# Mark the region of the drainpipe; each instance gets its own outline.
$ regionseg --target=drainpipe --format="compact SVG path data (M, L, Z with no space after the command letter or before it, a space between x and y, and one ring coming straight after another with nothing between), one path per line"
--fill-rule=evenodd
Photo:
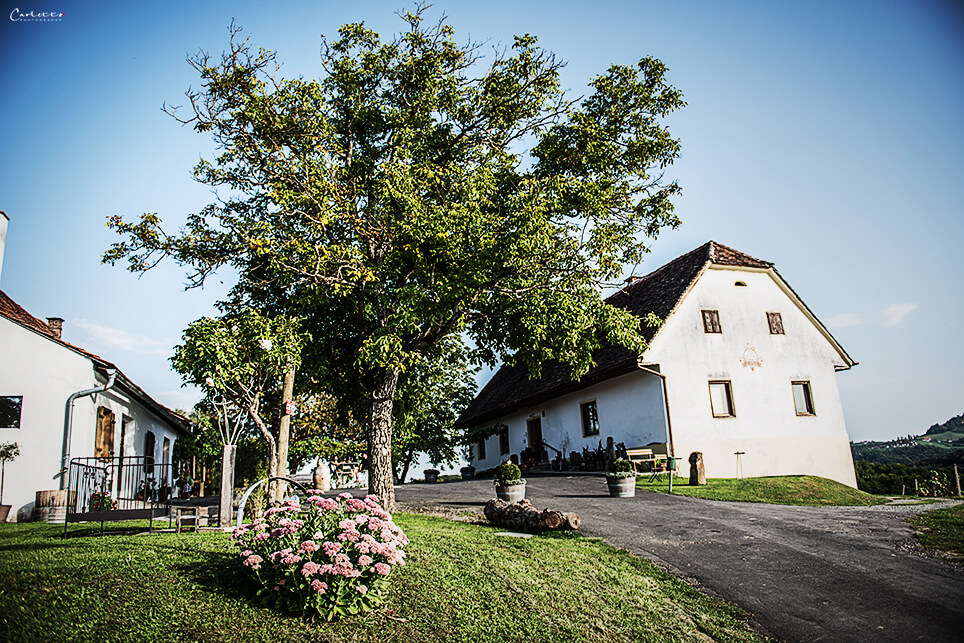
M117 373L116 369L107 369L108 379L105 385L89 389L76 392L70 395L66 401L65 410L64 432L61 473L60 488L62 490L67 488L67 477L70 455L70 443L71 437L73 404L76 399L106 391L112 388L115 384Z
M671 420L669 402L665 375L657 371L652 370L641 365L637 365L639 369L651 374L657 376L661 379L662 389L664 396L664 403L666 418L668 441L668 457L675 457L675 451L673 441Z

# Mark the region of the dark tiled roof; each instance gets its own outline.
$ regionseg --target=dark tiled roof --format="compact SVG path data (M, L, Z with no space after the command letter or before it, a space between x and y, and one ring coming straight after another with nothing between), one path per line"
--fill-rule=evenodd
M188 418L172 410L156 401L131 380L112 363L92 353L56 337L48 325L32 315L0 290L0 315L61 345L91 360L99 368L117 370L120 384L149 408L176 427L186 431L189 427L191 422Z
M530 379L526 367L505 365L492 378L462 414L457 423L461 427L476 426L495 419L507 413L637 369L637 355L622 346L611 345L600 348L593 353L594 366L578 381L573 381L570 366L557 362L543 363L542 378ZM703 268L708 263L766 269L772 267L771 263L760 260L718 243L711 241L675 259L623 288L606 299L607 303L632 312L642 318L651 312L661 319L667 318ZM643 327L643 335L648 342L652 340L657 328Z

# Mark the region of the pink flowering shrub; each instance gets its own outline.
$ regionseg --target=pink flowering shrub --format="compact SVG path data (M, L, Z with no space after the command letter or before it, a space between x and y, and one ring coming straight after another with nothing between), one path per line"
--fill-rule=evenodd
M343 492L333 499L311 494L302 506L294 501L287 501L280 507L267 509L262 517L235 529L233 539L241 550L242 564L251 570L261 585L258 594L267 603L292 613L322 616L328 620L341 616L367 612L383 602L384 592L393 568L404 563L404 546L408 544L407 538L372 494L361 500Z

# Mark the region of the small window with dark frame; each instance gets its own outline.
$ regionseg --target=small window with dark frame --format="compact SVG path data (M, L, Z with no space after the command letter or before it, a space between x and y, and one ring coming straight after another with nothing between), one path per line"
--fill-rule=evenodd
M486 441L487 440L483 439L478 442L478 458L480 461L486 459Z
M499 431L499 438L500 454L503 455L509 454L510 449L509 444L509 432L508 427L505 427Z
M810 416L815 415L811 389L809 381L792 381L792 388L795 410L797 416Z
M785 334L782 319L781 313L777 312L768 312L767 316L770 334L777 335L781 335Z
M595 436L599 434L599 429L598 410L596 400L580 403L580 408L582 423L582 432L584 437Z
M0 396L0 429L19 429L21 426L22 396Z
M718 334L722 333L718 310L701 310L705 334Z
M709 387L712 416L718 418L735 417L732 394L731 383L727 380L721 380L719 381L709 381Z
M144 472L149 475L154 473L155 452L156 444L155 434L148 430L145 435L144 448L144 454L145 458L144 465Z

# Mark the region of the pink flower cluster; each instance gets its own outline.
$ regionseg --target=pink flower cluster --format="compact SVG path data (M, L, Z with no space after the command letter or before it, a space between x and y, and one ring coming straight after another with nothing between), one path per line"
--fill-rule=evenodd
M316 611L330 618L337 604L339 613L350 607L349 613L371 609L383 600L382 590L394 567L405 563L404 547L410 542L373 495L359 500L344 492L334 498L312 495L307 498L303 506L291 501L265 512L263 516L235 530L233 539L240 547L243 564L252 570L263 586L277 593L279 604L290 606L292 597L303 603L306 612Z

